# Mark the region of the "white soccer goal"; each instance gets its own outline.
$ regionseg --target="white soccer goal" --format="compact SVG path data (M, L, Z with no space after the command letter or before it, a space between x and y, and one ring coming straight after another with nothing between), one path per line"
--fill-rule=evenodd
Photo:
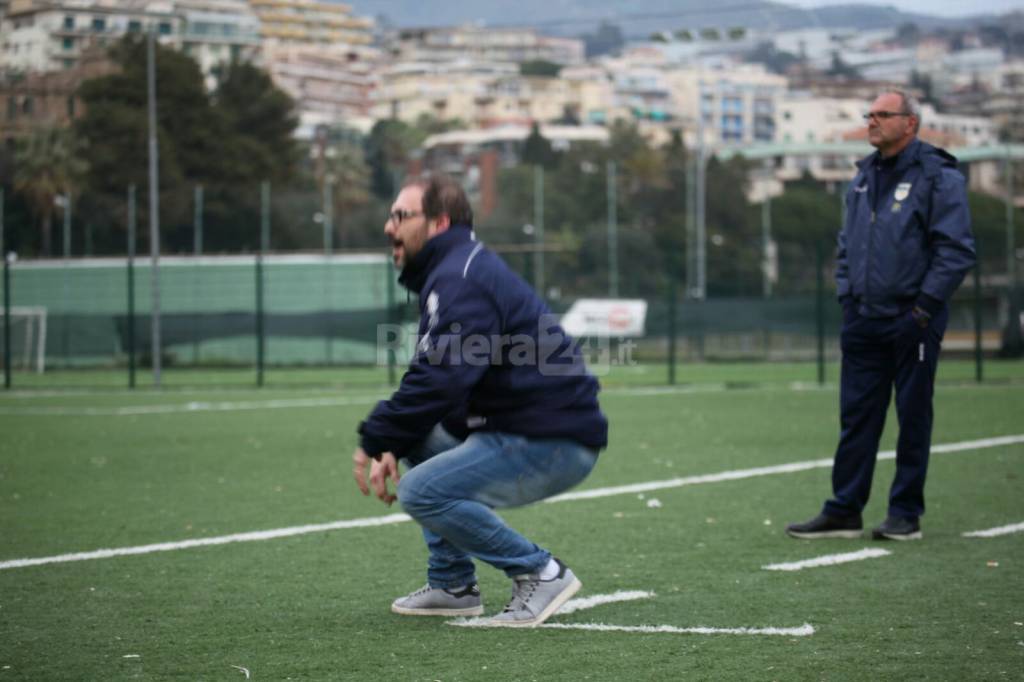
M12 306L10 310L10 324L11 358L12 368L33 369L39 374L45 370L45 355L47 324L47 308L39 306ZM3 333L4 317L0 308L0 333ZM0 338L0 347L2 347L2 338Z

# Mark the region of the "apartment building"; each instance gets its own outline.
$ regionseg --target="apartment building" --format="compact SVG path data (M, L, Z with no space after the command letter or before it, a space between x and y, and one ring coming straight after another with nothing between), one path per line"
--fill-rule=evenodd
M413 29L401 30L389 46L397 58L403 61L432 62L443 62L469 59L474 61L519 63L528 61L541 60L566 65L584 63L585 47L582 40L541 35L535 29L521 28L495 28L476 25Z
M261 23L261 36L265 45L318 46L364 46L373 43L373 20L354 16L352 6L320 0L249 0L250 5Z
M348 127L366 131L372 126L375 113L375 95L379 82L378 73L380 54L372 48L351 46L315 46L292 44L272 44L265 46L263 53L264 65L277 86L287 93L296 103L300 119L299 136L311 136L318 125L335 125L342 122Z
M12 0L0 24L0 69L25 73L74 69L87 49L95 46L104 47L131 33L155 32L162 44L182 50L194 57L207 75L219 64L234 59L252 59L259 47L258 21L244 0L177 0L160 2L148 0Z

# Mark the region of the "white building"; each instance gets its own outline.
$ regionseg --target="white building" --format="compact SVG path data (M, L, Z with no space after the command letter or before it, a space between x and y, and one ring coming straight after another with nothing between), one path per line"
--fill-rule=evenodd
M43 72L73 68L89 46L111 44L126 34L153 31L164 45L184 50L198 61L204 73L209 74L216 65L234 59L251 59L258 49L258 21L243 0L12 0L8 12L0 23L0 68L22 72Z
M399 60L408 61L440 62L467 59L475 61L518 63L539 60L565 65L578 64L584 62L585 48L583 41L575 39L540 35L535 29L493 28L477 25L415 29L401 30L391 48Z
M219 65L235 61L251 61L258 55L260 48L260 22L245 0L173 0L174 11L181 19L181 31L178 38L180 49L198 62L202 73L210 75ZM213 81L209 80L207 85L212 87Z
M339 47L344 46L365 46L372 42L373 20L355 16L351 7L344 4L319 0L247 0L261 22L261 35L265 44L289 45L313 45Z
M283 45L269 45L264 48L264 63L274 82L294 100L300 117L299 136L311 136L317 126L343 124L347 127L368 132L374 121L375 94L379 84L378 67L379 54L372 48L342 47L321 47L287 44Z

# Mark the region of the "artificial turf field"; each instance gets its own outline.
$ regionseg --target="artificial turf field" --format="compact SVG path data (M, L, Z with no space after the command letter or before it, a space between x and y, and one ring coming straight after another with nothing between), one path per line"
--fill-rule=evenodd
M743 680L1024 679L1024 532L965 538L962 533L1024 523L1024 441L984 441L1024 433L1024 363L989 363L986 373L999 380L975 386L969 364L941 363L933 444L954 444L932 456L921 542L898 543L857 540L795 541L783 535L784 525L814 515L829 490L829 466L838 430L836 385L815 386L813 365L800 370L809 380L795 388L787 371L773 367L692 368L693 382L675 389L662 386L660 369L612 373L601 401L611 421L611 442L591 477L574 492L594 491L596 495L505 511L508 522L570 564L584 584L578 598L640 590L654 595L554 616L549 623L572 627L523 630L452 627L443 619L401 617L388 612L390 600L424 583L425 550L412 522L368 523L401 512L359 495L349 473L355 425L387 390L374 376L334 369L329 388L282 381L258 391L192 375L159 391L114 389L118 379L57 377L57 390L29 377L16 377L26 389L0 393L0 680L246 680L518 680L739 679ZM887 549L885 556L795 571L765 570L762 566L862 550ZM501 609L509 594L508 580L486 565L478 571L488 614ZM880 460L865 524L882 521L893 462ZM95 558L94 550L143 547L170 542L129 555ZM228 535L288 528L286 536L260 540ZM84 552L80 560L19 565L15 560L59 557ZM223 543L185 548L173 543L216 537ZM894 413L881 447L895 446ZM644 490L615 487L669 481ZM74 383L111 387L68 389Z

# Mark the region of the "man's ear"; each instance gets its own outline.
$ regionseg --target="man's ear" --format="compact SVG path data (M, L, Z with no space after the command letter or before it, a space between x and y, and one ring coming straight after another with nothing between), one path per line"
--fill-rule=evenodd
M430 231L432 236L445 232L451 225L450 215L441 213L433 222L434 224Z

